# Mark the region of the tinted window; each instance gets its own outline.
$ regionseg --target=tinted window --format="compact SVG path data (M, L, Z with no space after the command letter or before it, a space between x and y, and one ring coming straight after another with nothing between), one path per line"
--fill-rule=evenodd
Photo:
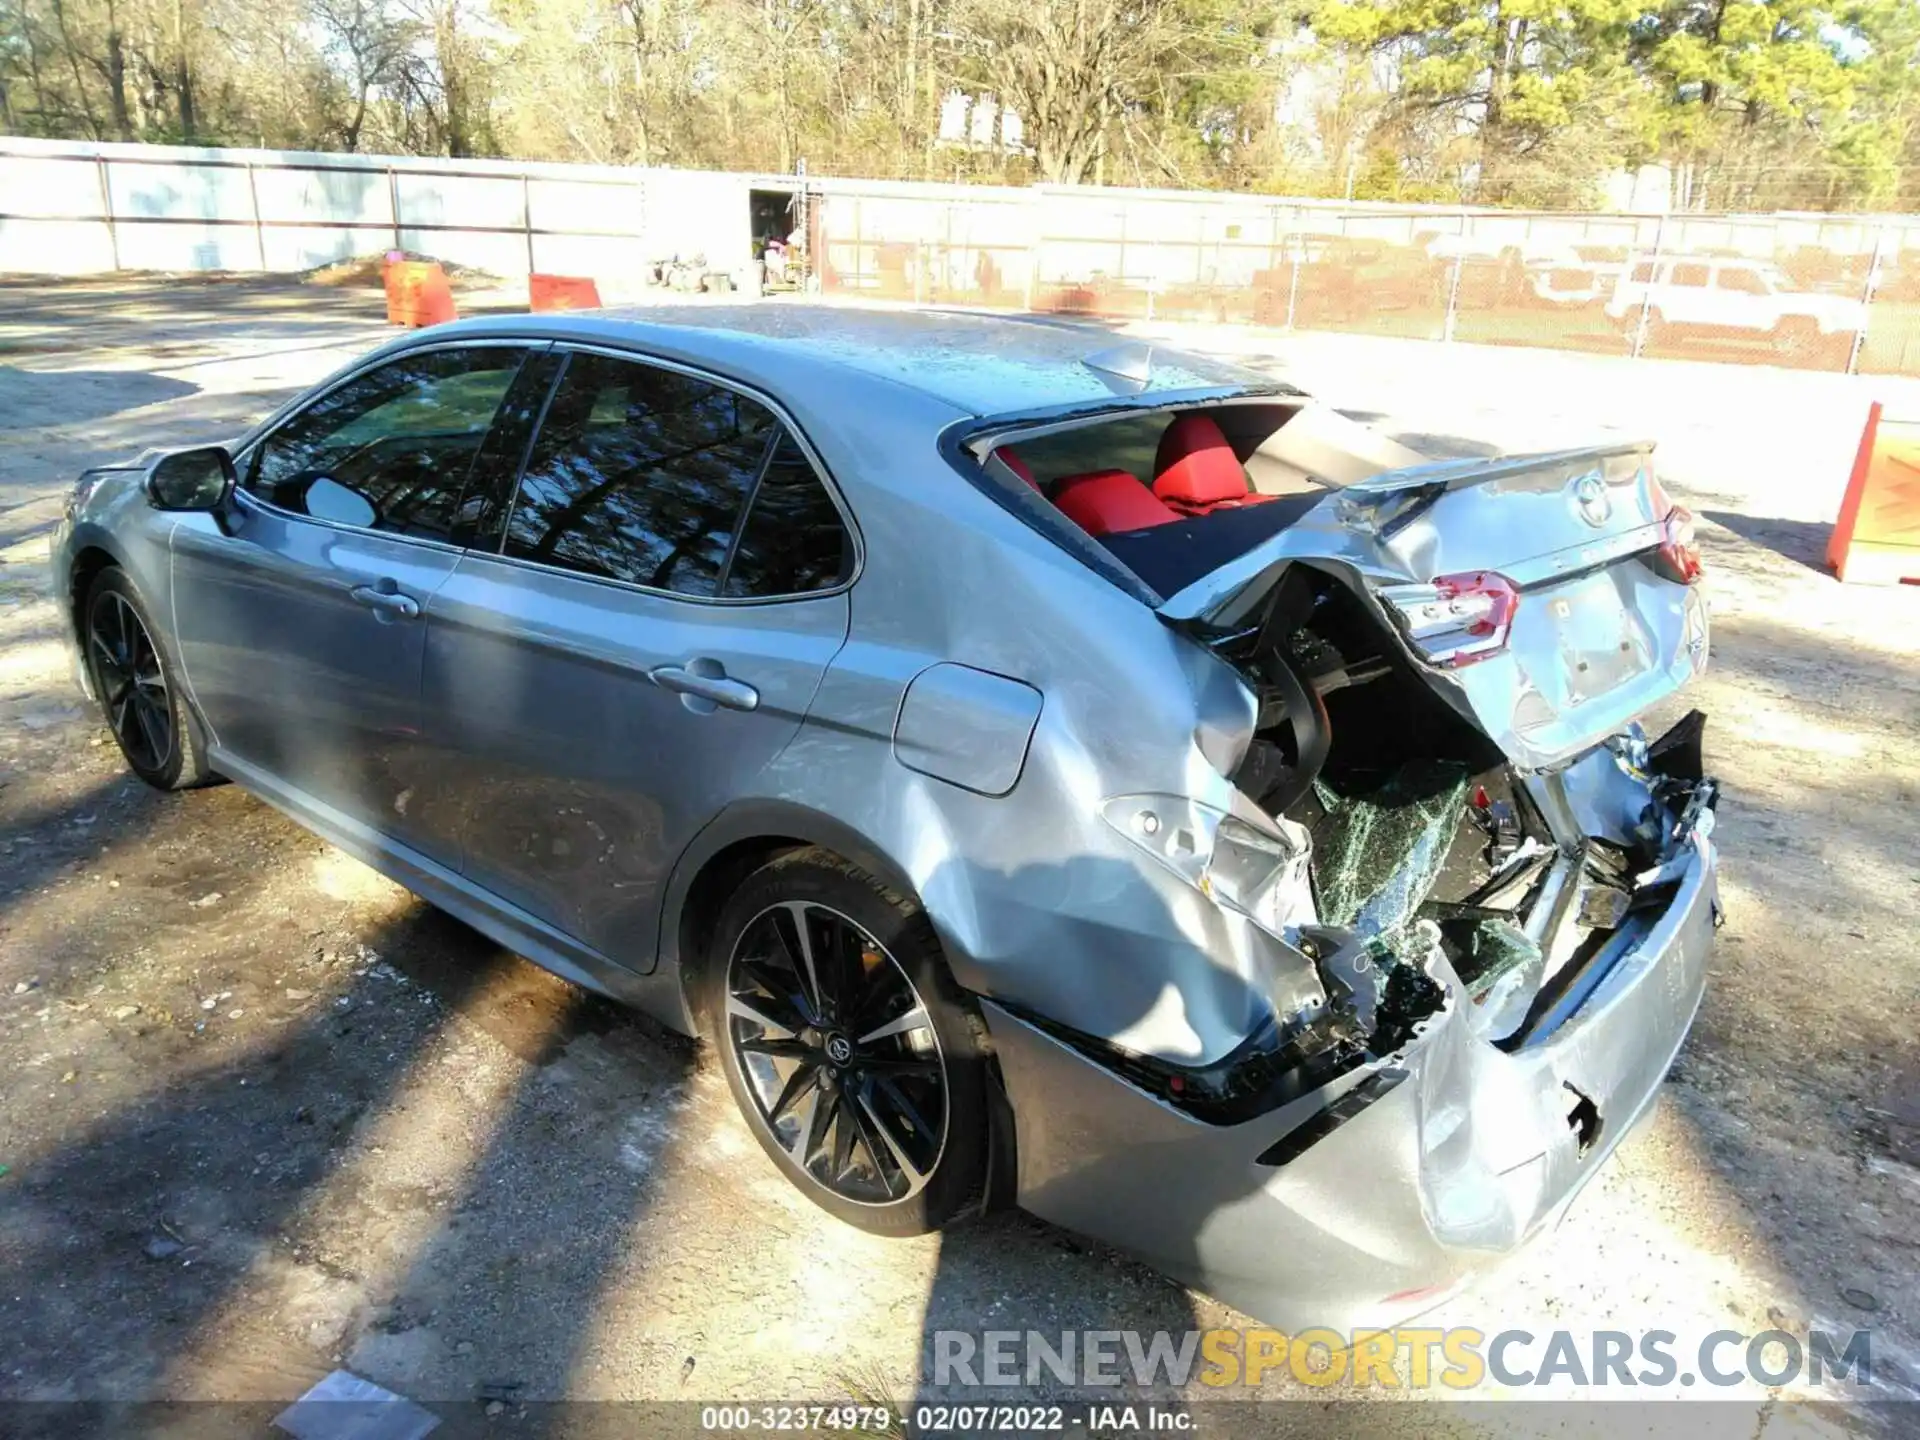
M454 512L479 449L513 380L523 354L518 347L493 346L423 352L405 356L347 382L270 433L255 449L244 484L249 492L284 509L331 519L348 512L336 504L310 511L306 496L316 480L328 479L363 499L373 512L372 528L440 540L450 538ZM337 495L332 487L320 487L320 496Z
M1723 290L1749 294L1766 294L1767 290L1758 273L1747 269L1726 269L1718 272L1716 279L1716 287Z
M478 454L470 478L453 517L453 542L485 550L499 549L516 476L539 415L565 356L554 352L532 353L521 367Z
M1709 267L1702 263L1681 263L1673 266L1671 283L1678 286L1695 287L1706 287Z
M726 389L671 371L599 355L577 354L570 359L533 446L506 535L506 554L637 584L702 596L715 594L736 522L778 427L765 408Z
M766 470L753 497L726 580L724 593L730 597L797 595L834 586L848 577L852 560L850 539L836 508L819 477L791 436L782 431Z

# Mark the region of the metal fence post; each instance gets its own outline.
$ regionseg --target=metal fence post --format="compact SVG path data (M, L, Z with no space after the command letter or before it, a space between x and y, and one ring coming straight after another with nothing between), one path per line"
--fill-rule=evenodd
M1044 228L1040 218L1043 213L1031 195L1024 195L1018 203L1026 214L1028 242L1023 293L1023 308L1031 313L1034 309L1038 272L1042 262L1044 250Z
M389 186L390 206L392 221L393 248L397 251L401 249L401 217L399 191L396 174L392 166L387 166L387 175Z
M1872 318L1872 307L1880 275L1888 226L1884 218L1876 231L1874 246L1862 295L1864 317L1862 325L1855 330L1844 373L1851 375L1858 374L1858 364Z
M264 234L257 189L257 184L254 164L250 161L245 165L253 217L259 270L264 273L267 269L264 247Z
M1459 218L1459 235L1462 243L1456 250L1449 277L1446 310L1443 322L1442 343L1450 343L1454 340L1458 293L1463 261L1464 245L1469 225L1469 216L1463 209Z
M112 203L107 161L104 156L96 156L97 173L103 214L107 230L113 269L117 271L122 267L117 238L117 232Z
M523 225L525 237L525 245L529 277L536 272L534 254L534 238L531 215L530 177L524 171L522 175L523 203Z
M1633 336L1630 358L1642 358L1647 336L1651 301L1652 277L1657 275L1663 245L1666 214L1657 215L1651 256L1647 261L1649 269L1649 283L1642 295L1642 301ZM1641 262L1630 253L1624 282L1630 283Z
M1291 253L1290 279L1284 328L1289 331L1294 330L1302 259L1305 247L1304 234L1298 227L1301 215L1297 208L1293 213L1295 228L1290 234L1288 248Z

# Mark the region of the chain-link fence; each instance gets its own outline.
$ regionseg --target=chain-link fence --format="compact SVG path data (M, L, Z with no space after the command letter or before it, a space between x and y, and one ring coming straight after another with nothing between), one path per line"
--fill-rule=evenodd
M0 138L0 271L299 270L396 246L508 276L535 270L639 282L663 256L693 257L746 283L768 236L796 233L802 261L797 281L831 294L1128 318L1185 319L1827 370L1920 375L1920 216L1566 214L1311 202L1232 194L1049 186L1015 188L590 166L34 141Z
M822 194L820 280L826 293L1127 318L1185 319L1824 370L1920 375L1920 217L1571 215L1267 201L1252 197L1088 189L865 191L843 182Z

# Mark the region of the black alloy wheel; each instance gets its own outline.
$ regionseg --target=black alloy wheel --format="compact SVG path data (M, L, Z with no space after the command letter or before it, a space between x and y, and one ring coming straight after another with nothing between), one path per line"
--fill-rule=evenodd
M914 900L828 850L810 847L784 853L747 876L719 912L706 956L702 1005L729 1087L754 1137L773 1162L809 1199L849 1223L875 1234L908 1235L939 1229L992 1203L989 1155L1011 1131L990 1092L990 1044L978 1006L954 981L932 923Z
M107 721L131 765L142 774L163 772L173 757L176 742L172 699L159 654L148 631L126 596L116 589L104 587L94 594L88 616L88 655L99 696Z
M907 1199L923 1188L939 1162L947 1131L947 1080L941 1051L926 1005L905 972L880 943L848 917L817 902L798 900L773 905L752 920L736 945L729 966L725 1019L738 1066L762 1120L797 1166L834 1195L855 1204L885 1204Z
M104 718L130 768L145 782L160 789L177 790L214 782L221 778L209 768L198 736L188 721L187 705L167 656L157 642L147 611L122 570L109 566L93 578L83 607L81 632L84 662Z

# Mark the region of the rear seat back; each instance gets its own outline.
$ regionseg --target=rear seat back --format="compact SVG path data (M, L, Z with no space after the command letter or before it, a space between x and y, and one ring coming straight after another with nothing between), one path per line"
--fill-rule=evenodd
M1186 414L1173 419L1161 437L1156 454L1153 493L1176 511L1186 515L1198 515L1223 506L1236 506L1261 497L1251 496L1247 476L1234 450L1214 420L1205 414Z
M1052 501L1058 509L1088 534L1096 536L1128 532L1174 522L1182 517L1156 496L1133 475L1123 470L1110 469L1062 477L1055 485Z

